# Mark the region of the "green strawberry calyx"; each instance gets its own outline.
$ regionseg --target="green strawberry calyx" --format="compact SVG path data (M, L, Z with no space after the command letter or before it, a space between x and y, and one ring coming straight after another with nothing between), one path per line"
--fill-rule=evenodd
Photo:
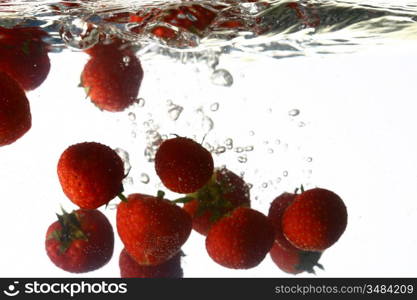
M57 214L59 224L61 225L61 228L53 231L48 237L48 239L54 239L58 241L60 245L59 249L61 253L64 253L70 246L73 241L78 240L83 240L87 241L88 239L85 233L82 231L80 222L79 217L75 211L68 213L62 207L62 215Z
M229 200L224 197L226 193L230 192L231 188L230 183L219 179L217 172L214 172L210 180L201 188L195 192L188 194L184 197L174 200L175 203L186 203L194 200L198 200L198 207L195 216L199 216L203 215L207 211L211 213L210 221L214 222L222 217L232 208L232 204Z

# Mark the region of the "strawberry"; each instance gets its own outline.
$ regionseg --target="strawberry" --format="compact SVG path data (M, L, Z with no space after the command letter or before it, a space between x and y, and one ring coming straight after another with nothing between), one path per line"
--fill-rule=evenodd
M32 90L38 87L45 80L49 73L50 67L50 61L48 55L49 45L43 40L49 36L46 32L36 27L16 27L11 29L0 27L0 70L7 73L17 81L22 87L26 91Z
M272 223L274 227L275 231L275 241L281 245L284 248L292 251L297 250L287 239L284 235L282 229L282 217L284 213L287 208L294 200L297 195L294 193L289 193L285 192L280 195L273 200L269 208L268 217Z
M278 267L285 272L293 274L297 274L306 271L310 273L314 273L313 266L323 267L317 263L321 256L321 252L317 252L303 251L293 246L285 237L282 230L282 217L285 211L291 204L298 194L284 192L273 200L270 207L268 217L274 226L275 232L275 241L270 253L271 258Z
M322 188L316 188L306 191L297 196L290 206L285 211L282 218L282 229L285 236L294 246L302 250L309 251L322 251L333 245L340 237L345 230L347 225L347 212L345 204L339 196L333 192Z
M31 127L31 116L29 103L24 91L16 81L7 74L0 71L0 146L11 144L24 135Z
M193 220L193 229L203 235L207 235L211 225L227 213L240 206L250 206L250 197L249 188L242 178L226 168L216 168L209 182L195 193L187 195L186 199L187 199L183 209L189 213Z
M123 249L120 254L119 261L120 272L122 278L183 278L183 271L181 265L181 259L182 253L181 251L165 262L159 265L153 266L148 266L140 265L129 255L125 249Z
M88 210L80 209L68 214L64 210L63 215L58 215L58 220L50 225L47 231L45 245L47 254L52 262L58 267L66 271L76 273L80 273L92 271L100 268L106 264L112 257L114 245L114 236L112 226L104 215L99 210Z
M106 204L116 196L123 191L122 182L124 175L124 167L123 162L116 152L109 147L95 142L85 142L70 146L64 151L59 159L57 170L58 175L61 186L65 194L70 200L81 208L88 209L94 209Z
M212 155L203 146L189 138L180 137L177 137L163 141L159 147L155 156L155 170L165 187L174 192L181 193L193 193L206 184L210 179L214 170L214 165Z
M301 273L305 271L309 273L315 273L313 268L317 266L322 269L324 269L318 262L323 252L317 252L305 251L299 250L295 248L289 249L282 246L279 242L275 241L270 253L271 258L276 265L283 271L287 273L293 274L297 274Z
M246 269L255 267L263 260L272 247L274 240L274 229L269 219L261 213L255 210L244 207L238 207L230 215L224 217L214 224L213 224L208 233L206 240L206 248L209 255L213 260L224 267L236 269Z
M140 194L132 194L128 196L127 201L123 201L118 205L116 221L119 235L127 251L135 261L141 265L149 266L161 264L167 261L179 252L182 246L187 240L190 234L192 227L192 222L190 217L182 208L167 200L163 199L163 194L156 197Z
M115 112L122 111L131 105L136 101L141 83L143 78L143 70L139 60L131 49L120 47L120 43L116 42L114 43L94 46L88 53L93 54L91 58L84 67L81 77L81 86L83 86L91 100L99 109Z

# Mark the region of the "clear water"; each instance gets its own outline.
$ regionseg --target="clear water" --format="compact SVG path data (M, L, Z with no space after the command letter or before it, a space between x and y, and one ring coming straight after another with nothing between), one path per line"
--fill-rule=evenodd
M61 191L56 174L56 163L60 154L68 145L83 141L98 141L117 149L131 171L124 182L126 193L138 192L154 194L162 187L153 168L153 157L160 142L171 134L193 137L213 153L216 166L224 165L243 177L251 186L252 206L266 214L270 202L283 191L292 191L301 184L308 188L319 186L333 190L345 200L349 214L348 229L339 242L325 253L321 260L326 269L316 276L413 276L416 264L412 258L417 248L415 216L417 212L416 197L417 141L414 137L415 119L415 80L417 73L417 1L411 1L184 1L65 1L76 6L54 1L0 1L0 26L39 26L51 34L51 70L46 81L37 89L28 93L34 121L31 131L15 144L0 149L0 177L6 189L2 196L4 203L0 215L2 234L10 242L3 247L0 262L0 276L74 276L56 268L48 259L43 248L44 233L62 204L68 210L74 207ZM77 87L82 69L89 58L83 51L98 42L98 33L116 34L135 43L145 74L136 104L121 113L102 112L87 100L83 90ZM244 271L228 270L217 265L207 256L203 237L194 232L183 249L186 255L183 262L185 277L287 277L267 257L257 268ZM127 14L141 16L157 8L162 10L177 7L179 3L203 5L216 16L203 30L189 30L169 24L151 21L141 24L126 21ZM118 256L122 246L117 238L114 258L104 268L81 276L118 277ZM172 40L160 39L151 32L155 26L165 26L174 30L178 35ZM116 199L104 212L114 224ZM168 197L174 198L179 195L167 192ZM10 258L19 259L17 267ZM225 24L235 24L233 28L225 28Z

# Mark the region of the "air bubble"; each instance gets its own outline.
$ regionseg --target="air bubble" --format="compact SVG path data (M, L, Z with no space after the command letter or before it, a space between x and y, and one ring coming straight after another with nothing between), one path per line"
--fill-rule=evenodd
M299 122L298 125L298 127L304 127L307 125L303 122Z
M116 148L115 151L119 156L122 160L124 164L124 169L126 174L130 172L131 166L129 158L129 153L125 150L121 148Z
M213 72L211 76L211 82L215 85L227 87L229 87L233 85L233 78L229 71L228 71L224 69L218 69Z
M234 151L237 153L241 153L244 152L244 148L242 147L236 147Z
M247 146L243 149L247 152L249 152L254 150L254 146L250 145L251 146Z
M138 107L144 107L145 103L145 99L143 98L139 98L134 102L136 102Z
M293 109L288 112L289 116L294 117L299 115L300 114L300 110L298 109Z
M168 112L170 119L174 121L178 120L183 110L183 107L174 104L169 108Z
M284 171L283 174L284 177L287 177L288 175L288 171Z
M230 150L231 149L233 148L233 140L231 138L227 138L225 141L226 148Z
M249 131L249 136L254 136L255 134L256 133L252 130Z
M129 176L127 177L123 180L123 183L129 185L133 185L134 183L134 181L132 177Z
M92 47L99 42L99 34L97 28L92 28L88 23L81 19L78 18L76 19L64 21L60 31L61 38L64 43L70 48L78 50L85 50Z
M141 183L148 184L150 182L150 178L149 175L148 175L145 173L141 173L139 179Z
M238 157L238 162L242 163L246 163L247 161L247 157L244 155Z
M263 182L265 183L262 183L261 187L262 185L262 188L267 188L268 187L268 183L267 182Z
M307 159L307 162L312 162L313 160L313 158L311 157L307 157L306 161Z
M215 151L216 154L221 154L225 152L226 151L226 147L222 146L218 146Z
M214 112L218 110L219 108L219 103L215 102L216 103L212 103L210 106L210 110Z
M273 154L274 153L274 149L270 148L268 148L267 151L269 154Z
M129 112L128 115L129 120L131 121L135 121L136 120L136 116L135 113L131 112Z

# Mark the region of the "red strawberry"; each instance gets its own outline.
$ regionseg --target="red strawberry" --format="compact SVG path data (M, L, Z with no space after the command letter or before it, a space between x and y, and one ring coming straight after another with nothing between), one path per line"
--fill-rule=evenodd
M192 227L192 222L190 216L176 204L162 198L162 196L156 197L140 194L131 194L127 199L119 204L117 210L117 229L120 237L127 251L137 263L148 266L162 264L171 258L179 252L182 246L187 240L190 234Z
M0 70L7 73L12 77L27 91L37 88L46 78L50 69L50 61L48 55L49 46L44 40L48 35L46 32L36 27L16 27L11 29L0 27Z
M87 52L94 55L86 64L81 76L81 84L85 89L92 102L100 109L115 112L122 111L131 105L136 101L141 83L143 78L143 70L139 60L130 48L125 49L120 47L120 43L116 42L108 45L96 45Z
M59 160L57 170L61 186L64 192L70 200L81 208L90 209L98 208L102 205L106 204L115 197L123 190L122 181L124 177L124 169L123 162L116 152L109 147L95 142L86 142L73 145L67 148L62 154Z
M215 169L215 170L211 179L206 185L193 194L188 195L188 198L194 199L185 203L183 209L185 210L190 214L193 220L193 229L203 235L207 235L210 228L213 223L232 210L240 206L250 206L250 197L249 188L242 178L225 168Z
M256 266L262 261L273 245L274 239L274 230L272 224L266 216L259 212L249 208L243 207L239 207L232 212L230 216L224 217L214 224L209 231L206 240L206 248L210 257L219 264L225 267L236 269L248 269Z
M305 271L309 273L315 273L313 267L317 266L322 269L323 268L318 262L323 252L317 252L305 251L299 250L293 247L291 250L282 246L279 242L275 241L274 245L270 251L270 256L273 261L282 271L293 274L297 274L301 273Z
M293 201L297 195L292 193L285 192L273 200L270 206L268 216L274 227L275 231L275 241L279 243L282 247L288 250L293 251L297 250L287 239L284 235L282 229L282 217L284 213L287 208Z
M271 258L278 267L285 272L293 274L297 274L306 271L310 273L314 273L313 266L323 267L317 263L321 256L321 252L317 252L303 251L293 246L284 235L282 231L282 217L285 211L292 203L297 195L293 193L288 193L286 192L275 198L271 204L268 215L268 217L272 223L275 229L275 241L270 253Z
M181 265L181 259L182 253L181 251L167 261L159 265L153 266L146 266L140 265L129 255L124 248L120 254L119 261L120 272L122 278L183 278L183 271Z
M29 103L25 93L17 82L8 75L0 71L0 146L11 144L24 135L31 127L31 116Z
M212 155L203 146L189 138L180 137L176 137L164 141L157 150L155 157L155 169L157 174L165 186L172 191L179 193L193 193L206 184L210 179L213 173L214 165Z
M346 207L341 198L336 194L328 190L319 188L315 188L304 192L296 197L292 204L285 210L282 221L282 227L285 237L297 248L307 251L322 251L333 245L340 237L345 230L347 225L347 212Z
M112 226L104 215L99 210L88 210L80 209L69 214L64 212L62 216L58 215L58 220L49 226L46 235L46 241L45 243L47 254L53 263L58 267L68 272L79 273L92 271L100 268L106 264L112 256L114 245L114 236Z

